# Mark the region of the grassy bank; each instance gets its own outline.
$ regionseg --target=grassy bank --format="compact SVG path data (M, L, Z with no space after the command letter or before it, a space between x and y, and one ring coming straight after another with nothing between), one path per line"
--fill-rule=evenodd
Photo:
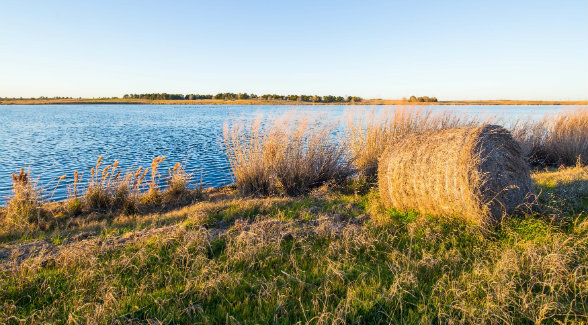
M512 131L535 169L532 175L539 196L533 211L517 212L489 230L460 219L383 208L377 189L375 163L384 148L405 135L482 123L447 113L437 114L415 111L398 111L383 117L364 115L365 119L350 119L344 137L335 136L333 126L313 124L309 120L285 118L281 120L226 124L223 144L235 176L235 186L206 190L189 188L189 176L180 164L163 172L158 166L165 157L157 157L148 167L122 173L119 164L103 165L100 158L82 187L79 173L65 176L74 178L65 202L43 202L41 190L27 171L13 174L13 195L0 212L0 323L111 324L115 323L292 324L411 324L424 323L447 324L582 324L588 322L588 171L588 117L585 110L515 125Z
M57 105L80 104L142 104L165 105L588 105L588 101L543 101L521 100L482 100L460 101L443 101L427 103L428 102L410 102L406 100L378 99L365 99L357 103L350 102L334 103L321 103L285 100L245 99L227 100L206 99L192 100L159 100L137 99L0 99L0 105Z
M210 190L196 203L166 212L115 216L52 231L40 232L0 246L0 319L9 324L24 323L185 323L280 324L303 323L317 324L346 323L386 324L391 323L520 323L580 323L588 321L588 241L587 199L588 167L576 167L555 171L535 173L533 177L542 190L543 213L535 215L518 215L506 221L489 236L481 234L476 227L460 222L382 209L375 190L357 191L358 184L331 187L325 186L303 196L255 198L243 197L234 189Z

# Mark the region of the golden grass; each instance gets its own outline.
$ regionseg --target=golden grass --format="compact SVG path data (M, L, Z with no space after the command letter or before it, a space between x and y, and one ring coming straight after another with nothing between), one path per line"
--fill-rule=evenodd
M573 222L566 226L551 223L540 216L519 216L503 224L495 236L488 237L463 222L380 209L377 193L347 195L330 190L319 196L315 194L293 197L244 198L227 188L210 190L209 199L177 210L140 216L119 215L110 221L95 220L71 233L46 233L44 238L0 244L0 319L9 323L74 323L109 324L125 323L222 324L437 324L585 324L588 319L588 252L586 206L580 214L568 216ZM564 169L534 174L539 179L548 179L558 186L575 182L578 171ZM374 222L377 214L388 223Z
M161 190L158 185L160 176L158 166L166 157L154 158L150 168L139 167L136 171L121 172L118 161L110 165L104 165L100 155L96 164L90 171L90 177L84 190L80 191L82 184L82 176L78 171L74 171L73 183L67 187L68 197L64 202L44 202L41 195L43 189L37 186L35 181L30 179L30 173L21 169L20 174L13 174L13 188L12 195L4 208L0 209L0 233L8 234L14 232L32 231L55 226L64 223L68 224L74 219L82 219L91 215L100 215L107 217L116 214L126 215L164 209L175 206L188 204L201 197L202 189L197 186L193 191L188 184L191 177L179 162L169 169L169 175L165 179L168 186ZM64 175L59 178L58 185L68 176ZM150 171L150 180L145 181Z
M474 119L448 112L435 113L418 109L398 108L392 111L386 110L377 114L373 109L369 112L355 113L347 116L346 141L353 164L360 174L369 178L375 178L377 170L378 161L385 150L402 137L410 134L421 133L434 130L439 130L463 126L470 126L478 124Z
M276 178L286 194L291 195L299 195L332 180L339 180L348 176L350 170L344 158L345 147L337 143L333 138L334 125L319 125L303 119L295 121L286 119L273 125L269 131L267 139L269 148L273 148L273 154L269 156L271 165Z
M0 218L0 230L9 231L22 231L28 229L34 224L42 225L42 218L43 214L41 209L42 189L37 186L35 181L30 178L30 172L21 168L19 174L12 174L12 194L5 208L6 212L4 218Z
M585 163L588 159L588 109L577 109L572 111L559 113L556 115L548 115L539 121L520 121L515 124L513 128L513 134L520 143L529 158L531 164L539 167L548 166L557 166L561 165L570 166L574 166L578 160Z
M558 114L555 118L546 120L545 122L549 131L548 139L546 144L551 155L557 158L558 161L567 166L573 166L577 161L588 162L588 109L579 109L569 114L562 113Z
M244 124L238 122L231 124L225 123L224 128L224 145L237 188L244 194L263 195L269 194L272 190L273 180L272 182L271 157L272 153L265 138L268 137L261 128L262 118L257 118L247 126L247 131Z
M290 195L302 194L323 183L344 178L349 175L348 160L352 162L358 173L374 180L378 160L384 150L405 136L466 125L478 125L478 120L448 112L435 113L405 108L387 111L377 115L372 111L362 116L348 117L345 140L337 143L334 138L334 125L320 125L303 118L295 120L289 115L273 121L259 118L250 124L241 123L225 124L224 143L235 179L237 188L244 194L265 195L281 192ZM101 157L90 172L87 187L80 193L82 173L74 172L74 183L68 187L69 198L61 207L49 212L41 202L41 189L35 186L35 182L23 171L13 179L13 196L3 211L4 227L28 227L27 222L38 228L49 215L65 215L71 218L93 213L104 214L120 213L131 214L189 201L198 196L186 186L190 177L179 163L167 171L167 189L158 189L160 174L157 167L166 157L156 157L149 168L139 168L134 171L122 172L117 162L104 166ZM588 131L588 110L580 109L575 111L546 117L540 122L529 122L521 121L512 128L513 134L520 144L533 166L546 166L573 165L587 161ZM441 164L447 158L438 158ZM361 181L357 184L372 184Z
M334 141L333 135L334 126L315 123L303 118L295 120L289 116L284 116L274 121L256 119L246 130L242 123L225 124L224 135L224 143L237 187L243 194L264 195L280 190L289 195L296 195L304 193L329 181L344 178L350 173L344 158L345 150L343 146Z

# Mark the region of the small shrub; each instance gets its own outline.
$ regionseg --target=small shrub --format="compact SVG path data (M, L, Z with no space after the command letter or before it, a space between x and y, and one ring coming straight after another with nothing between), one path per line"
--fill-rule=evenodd
M83 210L83 206L82 201L78 198L71 198L73 199L69 199L66 203L66 211L68 215L73 216L77 216L81 214Z
M190 179L190 175L187 173L185 171L181 164L179 162L174 165L173 169L171 168L168 169L168 174L169 176L167 180L168 187L167 189L167 193L173 196L180 196L185 193L189 192L188 183Z
M68 187L68 198L65 203L66 207L66 213L71 216L76 216L82 213L83 209L83 204L78 194L79 184L81 177L77 170L74 173L74 177L73 184Z

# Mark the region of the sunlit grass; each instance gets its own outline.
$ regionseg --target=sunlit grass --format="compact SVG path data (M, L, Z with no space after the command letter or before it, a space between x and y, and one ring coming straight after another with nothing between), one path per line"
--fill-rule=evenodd
M376 192L355 194L347 189L324 187L302 196L253 198L241 196L232 189L210 190L206 200L169 212L148 214L142 217L118 216L113 221L70 233L54 233L46 238L57 251L48 255L32 254L15 264L4 264L11 269L0 269L0 318L9 320L15 317L24 321L64 323L68 320L102 324L117 322L156 323L243 323L308 323L312 324L335 323L384 324L393 323L545 323L554 322L581 323L587 321L588 275L584 270L588 257L586 209L567 216L576 220L570 225L555 223L551 219L530 215L513 216L488 236L472 225L453 219L442 219L381 208ZM533 174L538 184L547 184L544 194L566 194L569 200L581 200L583 194L571 195L561 189L585 177L579 168ZM81 241L74 236L89 232Z

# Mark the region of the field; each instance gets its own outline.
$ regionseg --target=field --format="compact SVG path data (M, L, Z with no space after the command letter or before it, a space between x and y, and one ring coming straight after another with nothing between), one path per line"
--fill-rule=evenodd
M460 101L420 102L409 102L404 100L382 99L365 99L358 103L343 102L341 103L318 103L298 101L278 100L249 99L223 100L210 99L190 100L158 100L136 99L0 99L0 105L46 105L75 104L142 104L165 105L335 105L333 104L342 105L588 105L588 101L544 101L522 100L482 100Z
M451 115L432 116L422 112L389 115L382 126L372 123L378 119L350 120L345 144L330 143L332 127L294 122L286 118L263 129L259 120L250 125L226 124L225 145L236 179L236 185L217 189L188 188L188 176L180 166L158 173L158 165L165 157L157 157L149 168L118 174L119 165L102 166L99 158L86 190L70 187L70 197L66 202L41 203L35 182L25 170L13 176L14 195L0 211L0 323L110 324L123 323L158 324L196 323L209 324L472 324L585 324L588 320L588 167L584 165L588 152L588 116L584 110L531 124L522 123L511 129L533 167L532 177L538 196L534 209L515 213L489 229L461 219L385 208L379 198L373 157L393 141L409 134L479 123ZM158 188L157 177L164 177L169 186Z

